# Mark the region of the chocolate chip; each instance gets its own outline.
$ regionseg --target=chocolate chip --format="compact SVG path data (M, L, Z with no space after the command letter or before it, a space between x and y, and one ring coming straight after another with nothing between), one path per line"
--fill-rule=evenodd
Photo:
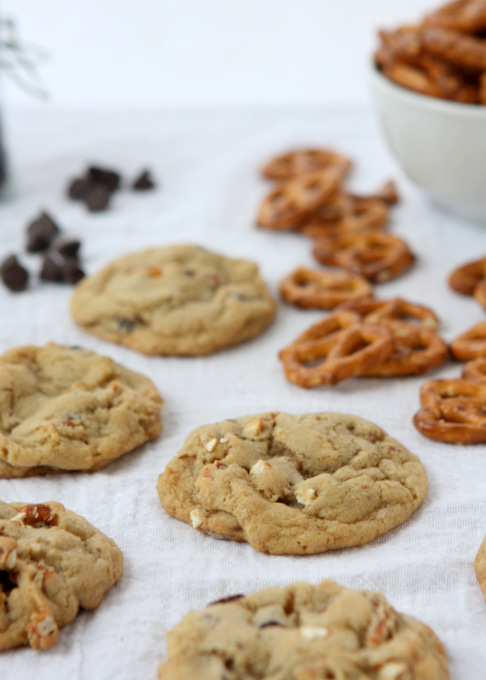
M48 214L44 212L27 226L27 232L28 238L26 248L28 252L40 252L46 250L57 234L60 234L60 229Z
M4 284L9 290L17 292L24 290L27 286L29 277L29 273L18 261L15 255L11 255L4 261L0 267L0 275Z
M131 332L136 325L136 323L134 320L123 317L118 317L116 320L118 326L120 330L128 332Z
M93 184L99 185L103 185L111 191L115 191L119 187L121 180L120 174L114 171L96 166L89 166L87 176Z
M92 187L87 194L84 200L89 211L94 212L98 212L107 209L111 193L110 189L106 186L102 184L99 184Z
M84 200L86 196L92 187L91 181L86 177L76 178L69 183L68 192L69 197L75 200Z
M222 604L234 601L242 598L245 597L243 594L236 594L211 602L210 602L208 606L218 604Z
M66 258L61 265L62 280L66 283L72 284L76 284L85 276L85 272L81 268L78 263L77 259L71 258Z
M81 244L80 240L59 239L54 242L54 249L63 256L67 258L76 258L78 254Z
M155 183L153 179L149 170L145 170L133 181L132 188L135 190L150 190L155 187Z
M44 256L41 270L39 275L42 280L54 282L58 282L58 283L63 281L63 274L60 265L48 254Z
M268 627L275 626L286 627L281 622L274 620L270 620L263 623L259 626L260 629Z

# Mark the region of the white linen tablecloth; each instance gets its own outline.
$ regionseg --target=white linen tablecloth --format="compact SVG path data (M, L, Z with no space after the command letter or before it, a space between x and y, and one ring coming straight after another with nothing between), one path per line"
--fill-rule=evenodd
M0 675L7 680L128 680L154 678L165 653L165 634L189 611L224 596L302 580L316 583L329 577L348 587L380 590L399 611L411 614L432 626L447 648L452 680L484 680L486 676L486 608L473 569L473 560L486 531L486 446L461 447L434 442L419 435L411 422L419 404L418 390L425 377L350 380L336 387L305 390L286 382L276 352L323 314L280 305L276 322L262 335L238 347L203 358L152 358L98 339L77 328L68 312L71 287L35 283L30 291L15 295L0 286L0 350L50 341L91 348L151 377L165 399L163 413L164 429L160 438L96 473L0 481L0 498L8 502L58 500L116 540L126 557L123 576L95 612L83 612L61 632L59 644L44 653L20 648L0 655ZM255 228L256 208L269 186L258 176L259 165L271 155L296 146L329 146L350 155L356 162L351 185L361 191L374 189L389 176L398 179L404 202L393 211L391 232L406 238L418 256L417 263L406 275L376 289L377 297L401 296L433 307L441 317L443 335L447 341L486 317L474 299L456 295L446 285L447 274L458 264L486 254L486 230L438 211L401 175L385 148L370 110L228 112L66 111L40 110L11 113L6 126L14 173L10 199L0 204L0 257L23 250L26 223L44 208L53 214L69 235L81 236L86 270L91 274L110 260L129 251L179 242L196 242L227 255L254 259L275 294L279 280L297 265L312 265L309 240L293 234L277 234ZM352 413L373 420L418 455L428 470L430 489L424 504L406 523L365 546L306 557L273 556L256 552L249 545L215 540L168 516L160 506L155 487L157 477L193 428L209 422L270 410L298 413L329 410ZM115 167L131 178L144 166L152 168L160 188L144 194L124 190L115 196L110 211L94 215L65 197L66 179L80 173L89 161ZM428 377L459 377L462 365L448 361ZM24 260L39 268L40 258L31 256Z

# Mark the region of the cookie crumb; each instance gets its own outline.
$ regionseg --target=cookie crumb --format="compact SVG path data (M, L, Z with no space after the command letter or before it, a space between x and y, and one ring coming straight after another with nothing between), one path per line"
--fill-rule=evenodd
M190 515L191 521L193 528L197 528L202 524L204 517L204 516L199 510L195 509L190 512Z

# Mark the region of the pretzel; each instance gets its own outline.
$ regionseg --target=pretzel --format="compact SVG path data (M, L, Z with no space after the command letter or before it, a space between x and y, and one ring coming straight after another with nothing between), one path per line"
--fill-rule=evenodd
M482 258L462 265L454 270L450 275L448 281L450 287L455 291L464 295L473 295L477 285L486 279L486 258Z
M281 230L289 230L294 229L311 213L315 210L328 198L338 190L343 178L342 171L333 166L325 170L303 174L285 183L282 183L264 199L261 205L258 217L259 226L270 229Z
M457 66L475 71L482 71L486 70L486 42L478 38L455 31L442 28L430 27L423 30L421 36L422 44L426 51L433 55L440 57L449 63Z
M476 287L475 287L473 295L476 300L482 307L486 309L486 279L478 283Z
M280 181L293 179L303 173L312 172L323 170L333 166L339 167L343 177L347 175L352 166L351 161L342 155L329 150L319 149L308 149L306 150L295 150L276 157L264 165L262 169L262 175L267 178Z
M457 444L473 444L486 442L486 417L479 412L462 406L457 406L455 412L453 407L445 414L443 410L443 406L439 406L435 409L422 408L414 415L413 422L416 428L425 436L431 439L443 442Z
M391 354L394 345L391 333L386 327L356 323L356 317L347 313L334 314L313 326L290 345L282 350L279 356L283 363L286 379L303 387L315 387L323 384L333 385L344 380L361 374ZM344 330L337 330L339 326Z
M466 33L478 33L486 30L486 2L483 0L458 0L447 4L439 8L426 16L424 20L424 25L454 30Z
M364 278L343 273L338 273L319 271L304 267L300 267L283 279L280 285L280 291L283 298L288 302L302 308L331 309L348 300L373 296L373 289Z
M450 350L454 358L459 361L467 361L481 357L486 357L486 321L476 324L467 331L456 338L450 344Z
M319 262L340 267L352 273L358 274L363 276L372 282L383 283L399 275L411 266L415 258L405 242L394 236L380 232L369 231L367 232L331 237L323 237L315 240L313 252L314 256Z
M486 383L486 358L481 357L470 361L466 363L463 369L462 376L463 378L474 382L481 383Z
M414 424L421 433L430 438L450 443L465 444L486 442L486 386L463 379L453 380L434 380L426 383L421 387L420 398L422 407L414 418Z
M346 194L342 194L335 197L328 203L322 206L302 224L297 228L300 233L313 238L323 236L333 236L348 233L355 233L373 229L378 229L386 225L388 218L388 209L383 199L375 197L357 197Z
M368 198L377 199L381 201L390 206L398 204L400 201L400 195L397 188L396 183L392 180L387 180L379 189Z
M357 313L364 322L390 325L390 322L401 322L410 325L410 319L427 328L434 329L438 328L439 324L438 318L432 310L427 307L417 304L412 303L400 298L393 298L395 299L383 300L367 299L351 300L342 304L337 311L351 311Z

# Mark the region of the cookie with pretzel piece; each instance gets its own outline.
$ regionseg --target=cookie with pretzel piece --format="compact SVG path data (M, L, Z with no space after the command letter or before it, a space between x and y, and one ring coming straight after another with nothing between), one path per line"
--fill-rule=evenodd
M237 418L198 428L191 433L181 449L159 478L157 488L162 505L169 514L212 536L250 543L257 550L277 554L311 554L333 549L364 544L405 521L421 503L427 491L427 475L418 458L376 425L356 416L337 413L316 413L297 416L276 412Z
M123 564L122 553L113 541L96 529L82 517L66 509L60 503L48 502L42 504L0 503L0 612L0 651L29 644L33 649L48 649L57 643L60 629L74 619L79 609L93 609L99 606L105 594L121 576Z
M158 680L223 680L263 678L284 680L449 680L447 658L443 645L428 626L409 616L397 612L380 593L347 589L330 580L315 585L296 583L283 587L267 588L247 596L233 595L211 603L203 610L189 612L176 627L167 634L167 659L159 668Z

